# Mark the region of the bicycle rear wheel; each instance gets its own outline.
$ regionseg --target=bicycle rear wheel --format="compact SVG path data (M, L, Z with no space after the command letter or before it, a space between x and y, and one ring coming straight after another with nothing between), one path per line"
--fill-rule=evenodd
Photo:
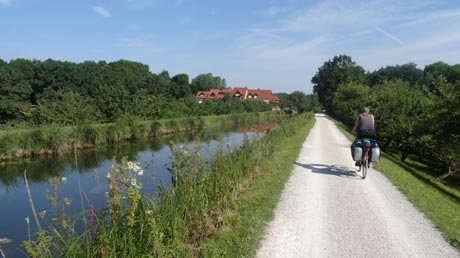
M362 179L365 179L367 175L368 169L369 161L367 157L363 158L361 166L362 172Z

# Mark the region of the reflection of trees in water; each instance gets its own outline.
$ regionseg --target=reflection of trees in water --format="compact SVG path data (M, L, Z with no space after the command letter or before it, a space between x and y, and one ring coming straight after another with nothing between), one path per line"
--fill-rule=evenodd
M103 162L114 159L118 161L123 157L127 157L128 160L136 160L139 152L146 151L158 151L168 146L171 141L178 144L186 144L196 142L209 143L214 140L222 140L226 134L225 132L234 131L240 129L233 126L217 131L211 130L196 132L181 133L154 138L148 141L134 142L117 145L112 145L96 150L78 152L77 157L77 161L80 171L93 171L101 166ZM23 159L13 164L8 164L0 165L0 181L7 190L23 186L23 179L24 171L27 170L27 175L29 182L34 183L46 182L49 178L62 175L65 170L75 171L75 157L72 153L68 155L62 155L48 156L31 159Z

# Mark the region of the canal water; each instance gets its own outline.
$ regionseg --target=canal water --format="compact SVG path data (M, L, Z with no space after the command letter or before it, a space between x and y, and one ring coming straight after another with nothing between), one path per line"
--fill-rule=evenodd
M106 201L105 193L109 190L105 177L114 161L126 156L128 160L138 162L144 170L144 175L138 180L143 184L143 194L154 196L159 186L168 187L172 185L171 176L167 168L171 165L171 154L169 143L173 142L180 147L190 148L196 144L195 140L199 139L202 156L209 157L218 148L225 145L225 149L232 149L240 147L246 136L250 139L261 136L261 133L244 131L236 132L235 128L223 132L209 131L192 134L181 134L154 139L150 141L113 146L101 150L81 152L77 155L46 157L39 159L26 160L15 164L0 164L0 257L2 257L2 250L6 258L26 256L21 243L29 238L29 229L25 219L30 220L30 232L37 232L24 178L24 171L26 173L32 198L36 212L45 216L41 223L42 228L46 228L46 222L57 213L46 196L47 191L50 196L54 191L51 181L54 178L59 178L57 191L59 200L67 199L70 206L60 203L58 209L65 208L66 213L73 214L81 214L82 208L78 180L82 188L83 206L86 211L91 204L98 208L105 205ZM12 243L1 245L1 238L11 239Z

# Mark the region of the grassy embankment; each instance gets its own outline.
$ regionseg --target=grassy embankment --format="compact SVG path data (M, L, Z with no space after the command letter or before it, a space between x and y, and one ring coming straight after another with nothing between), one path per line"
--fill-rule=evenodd
M415 157L409 157L404 163L399 160L400 153L383 153L380 162L375 164L375 168L383 173L414 205L418 209L426 215L436 226L443 234L446 239L455 247L460 248L460 188L453 186L449 186L449 182L443 182L436 180L436 176L439 176L439 172L429 166L428 164L417 161ZM355 136L349 133L351 129L336 120L331 119L346 136L349 140L354 140Z
M106 124L96 124L76 126L63 126L51 125L28 129L12 129L0 131L0 160L11 160L16 158L42 155L49 154L60 154L73 152L75 148L80 149L94 148L99 146L133 140L142 139L146 139L150 137L184 131L199 130L207 128L217 128L229 124L253 122L255 124L263 122L277 121L282 114L279 112L264 112L260 113L253 113L233 115L200 117L194 117L175 119L166 119L151 121L141 121L128 117L122 118L114 123Z
M312 113L282 119L277 128L269 130L263 138L245 142L243 146L237 150L228 152L224 147L215 153L215 159L209 163L199 155L199 146L195 149L177 148L171 143L173 155L171 171L175 178L176 186L171 189L163 189L158 198L143 197L135 179L143 174L136 165L125 160L120 164L114 164L107 177L110 188L107 201L107 209L95 211L91 209L81 216L86 218L86 231L80 234L75 231L69 216L58 215L56 226L48 235L39 232L33 242L24 242L30 256L34 257L47 256L82 257L253 257L267 221L272 217L272 213L304 140L314 121ZM53 201L59 207L60 200Z

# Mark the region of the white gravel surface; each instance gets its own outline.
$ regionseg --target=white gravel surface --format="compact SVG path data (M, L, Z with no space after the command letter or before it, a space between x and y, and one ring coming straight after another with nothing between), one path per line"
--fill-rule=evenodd
M257 258L292 257L396 257L420 257L435 258L460 257L460 253L446 242L430 221L409 202L381 173L371 169L366 179L361 179L361 175L354 166L350 151L350 141L345 138L331 121L324 117L317 115L315 125L305 142L277 206L274 219L268 224L264 238L256 254Z

